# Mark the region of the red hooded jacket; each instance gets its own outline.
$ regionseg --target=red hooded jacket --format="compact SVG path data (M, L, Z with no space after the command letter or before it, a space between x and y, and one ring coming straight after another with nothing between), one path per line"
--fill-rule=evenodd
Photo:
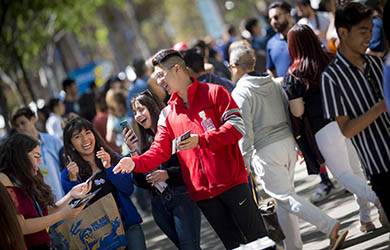
M183 178L190 195L197 201L213 198L239 184L248 182L245 166L237 141L243 136L244 126L238 106L224 87L218 85L206 83L199 83L195 78L191 78L194 83L188 87L188 107L175 92L171 97L167 106L162 111L159 118L157 134L151 148L141 156L132 157L136 165L134 172L150 172L170 158L172 151L172 141L189 130L194 134L198 134L199 142L198 147L188 150L181 151L177 153L181 165ZM205 131L200 123L205 119L202 110L206 117L211 119L216 129Z

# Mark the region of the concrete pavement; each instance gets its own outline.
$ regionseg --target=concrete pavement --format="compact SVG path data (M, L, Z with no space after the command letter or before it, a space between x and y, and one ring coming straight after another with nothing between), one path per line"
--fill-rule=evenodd
M359 229L359 214L357 210L357 205L352 194L347 192L336 182L336 189L328 199L316 205L330 216L340 221L342 230L348 229L349 233L344 244L343 249L353 250L381 250L388 249L389 235L388 230L381 228L378 219L378 214L375 205L371 207L373 223L380 229L370 233L361 233ZM176 248L161 231L154 222L152 216L145 216L143 226L148 250L172 250ZM325 235L320 232L312 225L300 219L300 230L304 245L304 250L328 249L329 245L329 241ZM295 179L295 184L297 193L309 199L321 179L317 176L307 176L305 165L297 165ZM205 250L215 250L224 249L221 242L204 217L202 217L201 238L201 247ZM260 191L267 200L268 197L264 192Z

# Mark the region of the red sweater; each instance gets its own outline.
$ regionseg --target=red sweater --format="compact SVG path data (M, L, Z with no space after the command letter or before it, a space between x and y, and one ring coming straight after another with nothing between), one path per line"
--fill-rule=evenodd
M213 198L239 184L247 183L247 175L243 159L237 142L244 134L243 122L238 107L226 89L218 85L206 83L200 83L192 77L193 84L188 87L188 107L178 95L174 93L168 103L169 105L161 112L158 124L158 129L155 140L149 150L140 156L133 157L136 167L133 172L148 172L154 169L169 159L172 153L172 141L189 130L194 134L198 134L199 144L195 149L177 152L182 169L183 178L190 195L197 201ZM211 119L216 129L205 131L201 125L202 119L199 114L202 111Z

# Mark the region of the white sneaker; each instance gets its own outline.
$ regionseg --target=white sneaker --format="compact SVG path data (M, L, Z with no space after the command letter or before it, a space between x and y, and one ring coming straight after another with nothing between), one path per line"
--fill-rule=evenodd
M310 201L313 203L319 202L325 199L329 196L330 196L334 188L331 186L321 183L320 183L317 188L314 194L311 196Z

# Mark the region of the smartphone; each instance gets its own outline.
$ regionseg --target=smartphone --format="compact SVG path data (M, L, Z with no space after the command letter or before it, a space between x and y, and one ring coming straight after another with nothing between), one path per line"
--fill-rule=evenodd
M134 135L133 136L130 140L138 139L137 138L134 132L134 131L131 127L127 120L122 120L124 121L120 122L120 125L123 131L126 127L129 131L130 130L133 131Z
M189 138L191 134L191 130L188 130L188 131L184 133L184 134L180 136L180 141L183 141Z
M100 188L99 188L93 192L91 192L86 195L82 198L78 199L73 202L72 202L70 206L73 208L77 208L83 205L89 201L93 196L94 195L100 191L102 189Z

